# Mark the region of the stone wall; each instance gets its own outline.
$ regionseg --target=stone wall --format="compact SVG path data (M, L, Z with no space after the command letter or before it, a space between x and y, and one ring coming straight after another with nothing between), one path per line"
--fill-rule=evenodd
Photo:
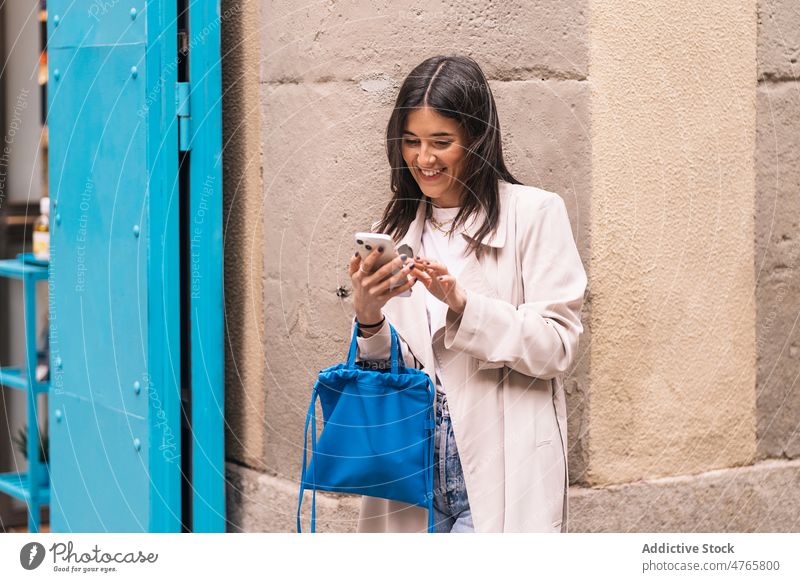
M399 85L414 65L435 54L467 53L483 66L498 105L509 169L524 183L559 193L565 200L589 280L580 353L566 381L570 446L570 531L799 531L792 504L800 482L799 455L800 400L795 385L800 355L796 326L798 307L800 110L796 66L800 45L800 17L789 0L644 3L609 0L574 3L461 1L395 3L352 0L301 5L284 0L226 0L222 6L243 6L242 16L224 24L226 254L228 517L231 531L293 531L303 427L310 389L318 370L344 358L352 312L346 266L352 251L352 232L369 228L389 198L384 131ZM325 531L354 531L358 501L348 496L321 495L318 526Z
M800 52L800 14L796 0L763 0L759 2L757 139L756 158L756 250L755 255L757 326L757 374L758 456L794 459L800 457L800 329L800 195L800 67L797 63Z

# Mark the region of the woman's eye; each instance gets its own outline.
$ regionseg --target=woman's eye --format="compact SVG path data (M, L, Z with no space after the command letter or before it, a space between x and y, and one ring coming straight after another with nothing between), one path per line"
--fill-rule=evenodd
M433 140L433 145L438 148L445 148L449 146L453 142L447 141ZM419 139L404 139L404 144L409 147L418 147L420 143Z

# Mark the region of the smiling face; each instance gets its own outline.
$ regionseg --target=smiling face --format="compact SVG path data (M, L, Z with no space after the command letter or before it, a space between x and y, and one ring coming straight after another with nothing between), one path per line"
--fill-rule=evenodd
M402 154L406 164L424 194L432 199L437 206L446 207L459 206L463 188L459 178L466 154L466 146L464 133L457 121L443 116L427 106L413 110L407 117L402 140Z

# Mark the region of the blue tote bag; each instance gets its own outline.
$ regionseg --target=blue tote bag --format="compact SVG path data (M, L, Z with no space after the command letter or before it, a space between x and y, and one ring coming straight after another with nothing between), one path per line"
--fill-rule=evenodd
M428 375L423 371L406 367L401 354L397 333L391 325L391 370L365 370L355 363L358 327L356 322L347 361L322 370L314 386L305 424L302 471L297 513L297 531L301 532L300 514L305 489L312 489L311 532L316 528L316 490L363 495L399 501L427 508L429 513L428 531L433 533L433 465L435 417L434 401L435 391ZM323 415L323 428L318 440L316 426L316 404L319 398ZM311 429L311 459L308 463L308 436Z

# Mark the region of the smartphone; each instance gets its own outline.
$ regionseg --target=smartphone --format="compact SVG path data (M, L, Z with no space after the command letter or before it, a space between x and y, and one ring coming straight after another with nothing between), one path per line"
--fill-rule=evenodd
M395 247L393 239L390 235L379 233L362 233L355 233L355 249L363 260L368 255L377 247L383 246L384 252L378 257L374 268L377 269L390 262L399 255L398 251ZM398 297L407 297L411 296L411 289L398 295ZM393 270L393 275L398 273L400 269ZM410 257L413 255L409 252L405 252ZM404 252L408 245L403 245ZM391 289L397 288L393 286Z

